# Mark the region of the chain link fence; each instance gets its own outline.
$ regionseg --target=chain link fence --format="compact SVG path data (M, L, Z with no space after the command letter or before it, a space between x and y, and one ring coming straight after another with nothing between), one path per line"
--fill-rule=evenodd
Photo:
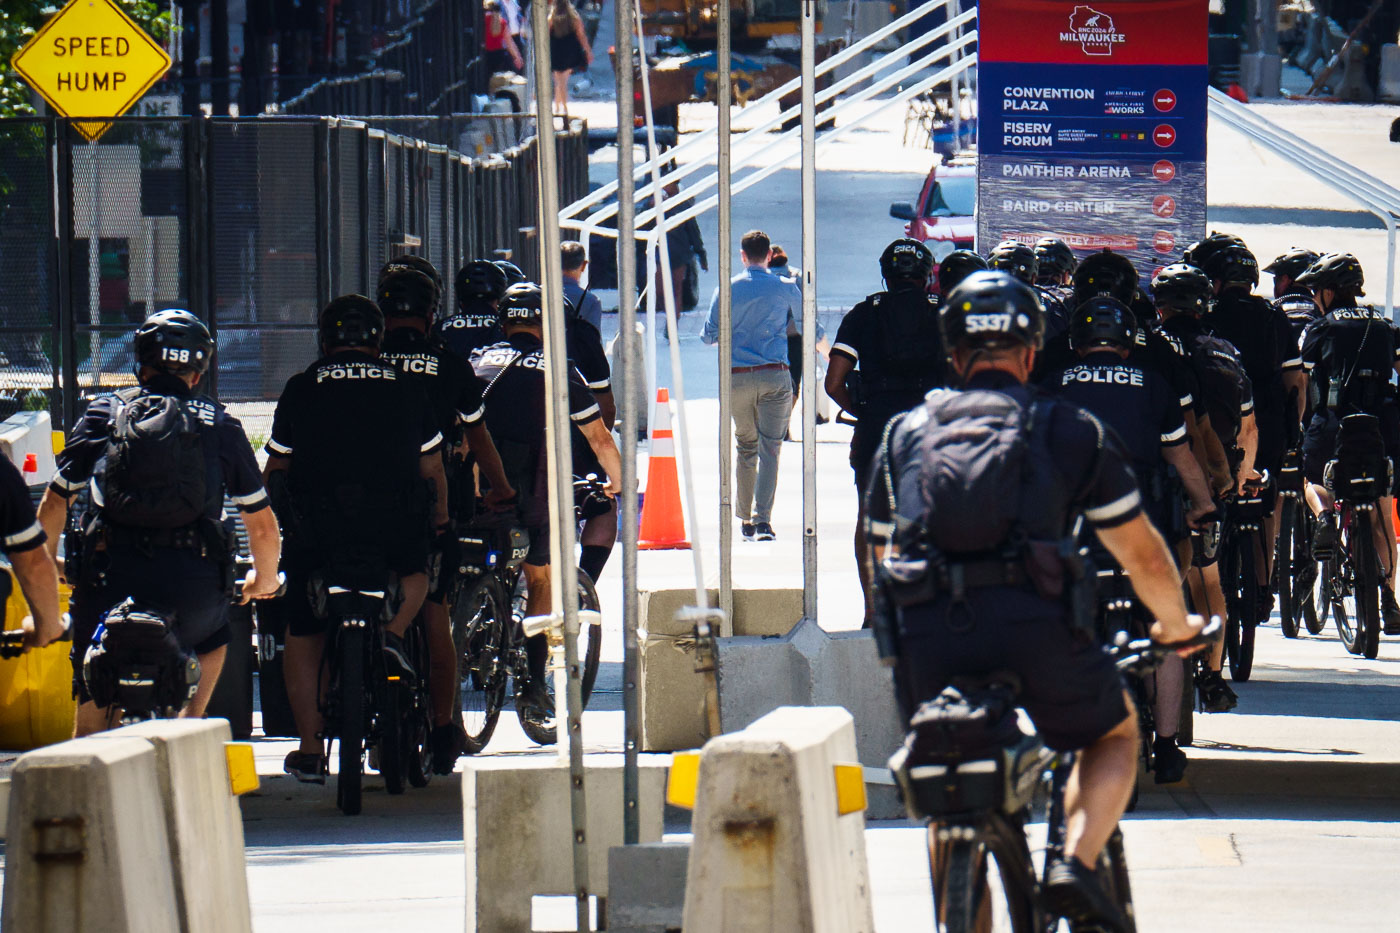
M391 257L413 252L435 263L445 279L444 313L455 307L454 272L472 258L509 259L538 277L536 139L483 159L344 119L300 117L221 118L119 118L92 144L65 118L0 119L0 419L21 409L50 410L55 426L70 427L90 396L134 383L130 334L148 313L169 307L187 307L211 325L218 346L209 388L220 400L261 417L291 376L314 360L316 314L335 294L372 293L378 269ZM576 120L558 135L561 204L587 193L587 128Z

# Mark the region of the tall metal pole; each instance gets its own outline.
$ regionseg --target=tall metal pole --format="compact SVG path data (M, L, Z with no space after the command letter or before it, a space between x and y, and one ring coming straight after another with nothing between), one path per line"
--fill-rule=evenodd
M615 0L615 56L618 144L618 224L617 255L620 346L623 390L620 407L622 418L622 546L624 650L624 844L632 845L640 842L639 803L639 650L637 629L639 620L637 461L637 429L641 421L636 389L639 374L635 358L637 347L635 216L634 152L634 99L632 21L634 0Z
M801 124L802 262L802 335L803 357L802 371L803 451L803 618L817 621L817 549L815 355L817 316L816 274L815 105L815 20L817 9L816 0L803 0L801 24Z
M552 567L551 616L563 621L565 696L555 717L561 754L567 754L569 767L574 891L577 910L577 930L589 931L588 849L581 726L582 703L580 671L576 639L579 631L577 570L574 561L576 530L573 508L568 366L560 257L559 197L556 143L552 110L552 72L548 42L535 42L534 61L541 266L544 307L543 331L547 382L546 404L551 563ZM548 37L548 11L544 2L535 2L531 9L534 38Z
M733 619L732 564L733 533L732 450L732 297L730 288L733 252L731 224L731 159L732 41L731 30L732 10L729 0L720 0L717 7L717 72L716 95L718 111L718 143L717 162L718 184L718 346L719 424L719 573L719 606L726 619Z

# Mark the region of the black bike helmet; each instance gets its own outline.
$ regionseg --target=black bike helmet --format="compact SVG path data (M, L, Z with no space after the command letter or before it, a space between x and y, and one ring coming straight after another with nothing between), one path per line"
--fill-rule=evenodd
M1038 274L1038 262L1034 248L1013 240L1008 240L1000 243L992 249L987 258L988 267L993 270L1005 272L1028 284L1034 284Z
M1006 273L998 271L979 271L967 276L947 296L939 311L940 330L948 353L960 347L996 347L1018 344L1038 349L1043 345L1045 330L1045 315L1039 299L1030 286Z
M897 283L917 282L925 285L937 262L929 248L916 239L906 237L893 240L882 252L879 261L882 276L887 286L891 287Z
M958 249L951 252L940 261L938 271L939 293L946 296L962 281L971 274L988 268L985 260L976 253L970 250Z
M1267 272L1276 277L1283 276L1291 280L1295 280L1308 268L1320 258L1320 254L1305 248L1293 247L1273 260L1263 271Z
M509 287L498 304L498 313L501 324L518 323L537 323L543 318L543 292L540 286L534 283L522 282Z
M494 264L501 270L505 277L507 288L514 285L528 282L528 278L522 270L515 264L506 260L498 260Z
M326 350L369 347L376 348L380 345L384 331L384 315L374 301L362 295L352 294L338 297L330 302L320 314L318 324L320 340Z
M1078 264L1071 248L1063 240L1052 237L1043 237L1035 243L1034 250L1038 265L1038 278L1051 284L1058 284L1059 277L1068 272L1073 272Z
M1206 237L1189 245L1183 253L1182 262L1200 269L1205 269L1209 257L1215 252L1228 246L1246 247L1244 241L1236 235L1213 231Z
M1209 275L1213 282L1224 284L1244 284L1252 287L1259 282L1259 269L1257 259L1247 247L1235 245L1227 245L1210 253L1205 260L1206 265L1201 268Z
M508 286L505 274L496 264L486 260L474 260L461 267L455 278L455 295L459 307L464 307L466 302L473 300L499 300Z
M428 260L419 256L409 254L392 259L381 268L377 284L382 284L389 275L404 268L416 270L431 279L437 292L433 309L436 313L444 288L444 282L440 273L436 266Z
M1296 282L1317 292L1323 289L1347 289L1357 296L1363 296L1364 275L1361 265L1354 255L1347 253L1329 253L1322 256L1297 277Z
M393 270L381 278L376 295L377 304L386 317L431 319L437 305L438 290L428 276L414 268L405 265Z
M1131 305L1139 286L1138 270L1128 258L1120 254L1105 249L1086 258L1076 267L1073 278L1073 298L1071 303L1076 306L1084 301L1099 295L1109 295L1125 305Z
M1070 347L1076 351L1105 345L1126 349L1134 347L1137 324L1136 316L1126 305L1107 295L1101 295L1087 300L1075 310L1068 333Z
M1214 290L1213 283L1203 271L1187 263L1175 263L1165 267L1155 275L1151 283L1154 305L1159 308L1169 308L1194 315L1201 315L1208 310Z
M134 335L134 351L138 366L147 366L160 371L177 374L190 372L202 374L208 369L214 351L214 341L206 325L191 312L181 309L169 309L156 312L145 319Z

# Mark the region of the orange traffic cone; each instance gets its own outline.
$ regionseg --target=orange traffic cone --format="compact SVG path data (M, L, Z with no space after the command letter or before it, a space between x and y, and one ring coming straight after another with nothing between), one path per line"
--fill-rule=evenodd
M678 474L669 408L669 394L667 388L659 388L656 410L652 425L647 484L643 503L638 545L638 549L689 549L679 491Z

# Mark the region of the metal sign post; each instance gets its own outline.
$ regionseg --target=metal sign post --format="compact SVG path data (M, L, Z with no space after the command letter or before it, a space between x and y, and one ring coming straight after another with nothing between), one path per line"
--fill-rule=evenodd
M552 108L552 71L548 43L535 42L535 68L541 283L544 295L543 331L547 381L546 412L552 578L550 615L563 621L564 660L566 680L565 701L556 717L556 734L562 753L567 742L572 824L573 876L577 910L577 930L589 931L588 852L581 721L582 709L580 669L577 650L578 620L578 580L574 557L576 528L573 504L571 434L567 353L560 258L561 238L559 220L557 154ZM540 38L549 36L547 4L537 2L532 5L533 36Z
M733 535L732 450L732 296L730 287L733 251L731 220L731 102L732 98L731 47L732 10L728 0L722 0L717 6L717 31L716 96L718 111L718 140L717 161L718 185L718 300L719 482L719 606L726 619L733 619L732 562Z
M816 430L815 367L817 314L816 289L815 95L815 0L804 0L802 7L801 32L801 113L802 277L802 334L803 362L802 366L803 532L803 615L807 620L817 621L817 571Z
M639 648L638 641L639 605L638 574L637 429L640 423L635 387L640 376L636 364L636 315L635 183L618 185L617 281L622 383L621 415L622 493L621 499L624 651L624 777L624 844L633 845L640 842L639 801ZM634 149L633 46L632 34L633 0L615 0L615 58L618 141L618 179L633 178Z

